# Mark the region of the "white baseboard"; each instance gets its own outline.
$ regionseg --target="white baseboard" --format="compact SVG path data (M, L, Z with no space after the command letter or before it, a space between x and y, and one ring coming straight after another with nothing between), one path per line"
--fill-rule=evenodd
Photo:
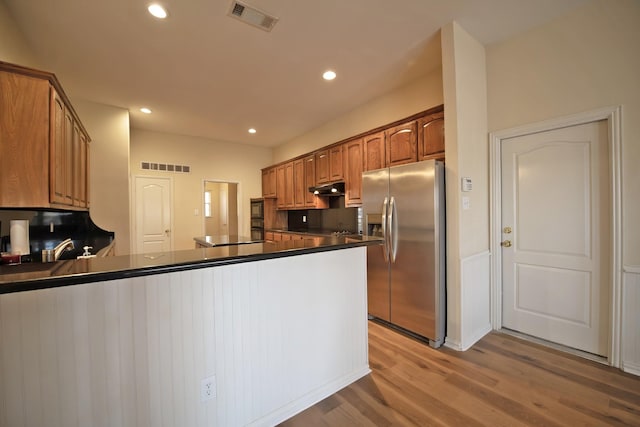
M272 413L269 414L249 424L251 426L277 425L314 405L352 383L369 374L371 371L368 365L357 372L340 378L327 384L322 387L311 392Z
M623 361L621 369L625 372L633 375L640 376L640 364L636 363L626 362Z

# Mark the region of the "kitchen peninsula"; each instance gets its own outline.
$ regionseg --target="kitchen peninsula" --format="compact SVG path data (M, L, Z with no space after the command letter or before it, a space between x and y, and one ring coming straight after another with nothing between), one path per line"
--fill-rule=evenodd
M381 244L377 239L358 236L321 238L313 246L301 241L264 242L152 254L71 260L52 264L53 271L30 269L28 265L0 267L0 402L7 424L94 425L108 418L118 425L158 425L159 420L168 416L178 425L272 425L284 420L367 374L366 246Z

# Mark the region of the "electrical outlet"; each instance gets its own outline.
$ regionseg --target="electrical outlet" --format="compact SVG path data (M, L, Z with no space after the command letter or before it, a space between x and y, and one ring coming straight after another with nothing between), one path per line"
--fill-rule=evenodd
M216 397L216 389L215 376L211 376L201 380L201 401L204 402L212 399Z

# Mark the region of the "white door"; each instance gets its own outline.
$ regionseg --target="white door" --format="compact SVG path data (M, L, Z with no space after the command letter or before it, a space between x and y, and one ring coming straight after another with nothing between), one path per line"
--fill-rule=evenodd
M608 353L610 292L609 271L610 240L609 236L610 212L607 121L600 121L502 140L502 227L503 327L605 357Z
M162 252L171 250L171 181L167 178L135 177L135 205L136 253Z

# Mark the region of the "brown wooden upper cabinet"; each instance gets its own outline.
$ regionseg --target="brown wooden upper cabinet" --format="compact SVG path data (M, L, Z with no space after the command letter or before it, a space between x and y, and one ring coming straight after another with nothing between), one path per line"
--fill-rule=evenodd
M316 161L316 184L322 184L342 180L344 179L344 169L342 149L342 145L338 145L330 148L321 150L315 153Z
M276 191L277 195L276 204L277 209L287 209L295 207L295 192L296 190L294 182L294 161L289 161L289 162L276 166Z
M290 208L295 207L294 198L295 198L294 175L294 162L290 161L285 164L285 207Z
M0 62L0 157L0 169L4 178L0 182L0 207L39 208L55 208L85 210L89 207L89 137L54 74Z
M391 166L415 162L417 161L417 124L415 120L407 123L387 129L385 132L386 142L386 160L387 166Z
M344 154L346 159L345 186L345 206L358 206L362 204L362 182L363 160L363 139L355 139L344 144Z
M285 197L286 190L286 186L285 165L281 164L276 167L276 181L277 205L276 203L278 209L282 209L286 208L286 195Z
M418 160L437 159L444 159L445 155L444 126L444 112L438 112L419 119L418 130Z
M305 204L307 190L305 187L305 164L304 159L298 159L293 162L293 177L294 197L293 206L296 208L303 208Z
M384 131L368 135L363 138L363 149L364 153L363 166L363 170L366 171L384 168L386 165L385 140L385 132Z
M316 203L316 197L313 193L309 191L309 187L312 187L316 185L316 155L310 155L304 158L304 179L305 201L305 207L315 207Z
M263 197L268 198L272 198L277 196L276 189L276 167L267 168L262 170L262 189Z
M321 184L326 183L330 181L330 174L329 167L330 169L329 156L329 149L325 149L319 151L315 153L316 173L316 183Z
M342 180L344 179L344 168L343 149L343 145L333 146L329 151L330 175L330 182Z
M263 169L263 194L264 198L277 196L277 209L327 208L329 197L316 196L308 191L308 187L345 180L345 206L359 206L362 202L362 172L407 163L430 159L444 160L445 156L444 133L444 113L442 105L394 123L397 125L385 128L381 127L364 136L334 144L290 161L270 168Z

